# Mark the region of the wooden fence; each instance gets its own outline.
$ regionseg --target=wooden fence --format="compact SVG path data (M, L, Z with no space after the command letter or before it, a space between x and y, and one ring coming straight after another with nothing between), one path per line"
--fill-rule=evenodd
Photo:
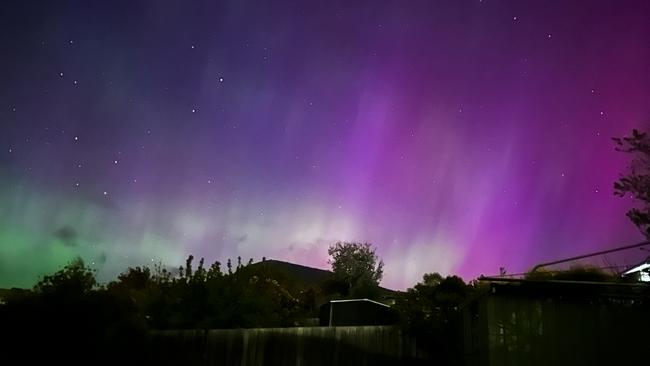
M348 326L344 327L311 327L199 330L155 331L151 336L151 353L148 357L153 365L187 365L194 366L213 365L236 366L279 365L311 366L330 365L416 365L427 364L428 356L419 351L413 338L405 336L399 328L392 326Z

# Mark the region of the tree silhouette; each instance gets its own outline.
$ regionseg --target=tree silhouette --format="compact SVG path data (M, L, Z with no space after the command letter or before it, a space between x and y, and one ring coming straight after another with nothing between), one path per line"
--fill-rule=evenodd
M650 137L645 133L634 129L630 136L619 138L613 138L616 145L616 150L631 154L633 157L628 172L620 177L620 179L614 183L614 193L616 196L625 197L629 195L637 201L639 206L629 210L626 215L639 229L647 238L650 238Z
M454 276L443 277L438 273L424 274L423 281L397 296L395 307L400 316L400 323L406 332L418 338L418 346L423 345L422 351L433 355L443 364L457 364L458 356L463 353L459 346L462 312L461 307L467 303L476 290L475 286L466 284L460 277Z
M328 262L331 264L335 279L343 284L343 295L347 295L355 297L374 297L378 294L377 290L383 275L383 263L376 254L375 249L369 243L349 242L338 242L328 248L328 253L331 258Z
M77 258L62 269L51 275L47 275L35 285L34 289L36 292L45 294L50 293L57 293L63 296L70 295L79 296L90 292L97 284L93 270L86 266L81 258Z

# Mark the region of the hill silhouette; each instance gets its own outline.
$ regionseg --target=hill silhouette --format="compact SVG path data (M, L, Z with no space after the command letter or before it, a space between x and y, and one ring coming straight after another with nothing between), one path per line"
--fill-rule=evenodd
M313 286L317 285L334 274L330 271L278 260L267 259L263 261L251 264L250 267L258 267L282 273L288 277L292 278L306 286Z
M287 277L293 279L304 287L312 287L321 285L334 275L332 271L306 266L284 261L269 259L251 264L251 268L260 267L277 273L281 273ZM397 291L382 287L379 287L382 297L390 297L396 293Z

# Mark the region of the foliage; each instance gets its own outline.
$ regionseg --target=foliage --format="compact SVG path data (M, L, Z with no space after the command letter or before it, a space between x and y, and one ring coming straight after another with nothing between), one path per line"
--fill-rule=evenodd
M77 258L67 265L62 269L51 275L47 275L35 285L34 290L39 293L57 293L67 295L72 295L79 296L90 292L97 284L93 270L86 266L81 258Z
M437 358L448 364L454 364L461 351L459 347L461 334L459 333L461 317L461 307L471 299L476 289L475 284L468 285L460 277L454 276L443 277L438 273L424 274L422 281L398 296L394 307L400 315L401 324L407 332L417 337L419 344L434 345L423 350L423 352L435 353Z
M379 295L378 287L383 275L383 263L376 254L375 249L369 243L349 242L337 242L328 249L328 253L331 257L330 262L334 276L328 283L328 287L337 290L342 296L375 298Z
M444 324L449 322L451 314L459 310L460 306L468 300L473 288L466 284L460 277L454 276L443 277L437 273L431 273L423 275L423 281L410 288L397 299L396 307L400 312L404 324L411 329L424 328L439 328Z
M639 206L629 210L626 215L639 229L647 238L650 238L650 137L644 132L640 132L634 128L631 135L626 137L613 139L616 145L616 150L627 153L632 154L633 158L628 172L620 177L614 184L614 194L621 197L631 196L638 202Z
M4 300L5 304L0 307L0 323L5 333L11 335L4 346L18 355L20 347L29 347L30 363L46 363L87 364L90 357L101 356L106 363L115 363L123 359L128 355L135 354L128 359L136 363L142 355L145 329L135 316L129 303L110 295L106 290L98 285L93 271L78 258L55 273L44 277L34 286L33 290L13 290Z
M194 257L190 255L176 278L164 269L151 273L148 268L130 268L118 277L117 281L109 284L108 289L116 296L130 301L139 317L156 329L215 328L261 327L270 326L285 326L292 325L308 311L314 312L313 298L303 294L290 278L268 266L254 265L251 259L244 265L239 257L236 266L229 265L227 273L221 273L221 262L215 262L206 270L203 257L199 261L198 266L194 267Z

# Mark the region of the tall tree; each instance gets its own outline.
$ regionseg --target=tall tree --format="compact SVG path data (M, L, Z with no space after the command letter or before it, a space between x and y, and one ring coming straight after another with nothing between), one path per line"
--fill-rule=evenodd
M76 258L62 269L51 275L44 276L34 287L35 291L39 293L56 293L63 296L80 296L88 293L97 286L94 270L85 265L81 258Z
M383 262L378 257L374 248L369 243L351 242L338 242L328 248L328 253L331 258L328 262L332 265L332 270L335 276L346 284L346 295L357 293L362 294L370 293L366 290L377 288L383 275Z
M460 277L454 276L443 277L438 273L429 273L424 275L422 281L406 291L398 293L394 308L399 312L402 325L404 330L411 335L416 337L418 350L426 354L434 355L441 364L455 365L462 354L462 308L476 292L476 286L466 284Z
M626 174L622 175L619 180L614 183L614 194L621 197L625 197L629 195L637 201L638 205L627 212L627 216L639 229L647 238L650 238L650 137L645 133L634 129L631 135L620 138L612 138L616 144L616 150L627 153L632 154L632 161Z

